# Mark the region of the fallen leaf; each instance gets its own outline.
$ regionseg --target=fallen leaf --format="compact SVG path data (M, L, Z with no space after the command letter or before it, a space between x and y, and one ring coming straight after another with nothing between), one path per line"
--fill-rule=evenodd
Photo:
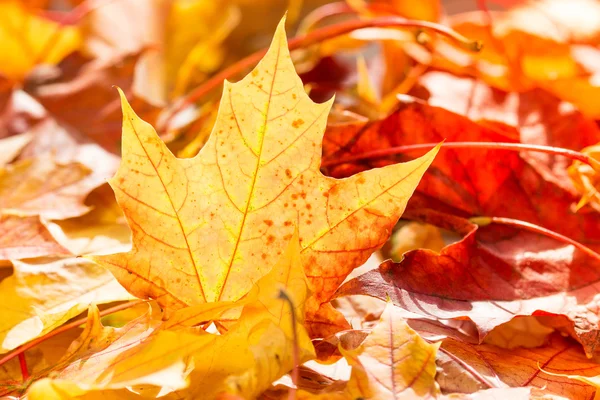
M210 138L197 157L190 159L176 159L156 135L152 127L139 119L124 99L123 163L111 183L133 233L133 248L132 252L94 258L98 262L108 267L122 284L137 296L159 298L159 302L169 309L219 300L235 300L247 293L254 282L277 260L295 229L299 230L303 262L317 301L325 302L349 272L384 243L391 228L401 214L410 194L436 153L437 148L416 161L365 172L343 180L324 177L319 172L321 135L331 103L314 104L305 93L301 82L293 70L282 21L270 50L255 70L239 83L226 84L221 102L220 115Z
M387 260L376 270L370 271L342 285L335 296L366 294L382 299L390 297L394 304L427 319L448 319L469 317L477 326L480 340L494 328L518 316L539 315L565 315L574 329L575 335L590 356L595 354L598 334L596 310L598 298L598 271L592 267L598 265L597 260L574 247L537 234L507 229L501 230L477 226L461 218L424 210L420 216L428 222L465 235L462 240L446 247L438 254L428 250L415 250L404 254L403 260L396 264ZM522 243L527 243L527 254L523 253Z
M50 155L38 159L24 160L8 166L0 171L0 195L2 199L0 207L4 213L11 213L21 215L39 215L49 219L60 219L80 215L88 211L87 207L82 204L88 191L82 182L90 175L91 171L79 163L60 164L54 161Z
M330 392L314 396L309 393L299 393L299 398L317 398L350 399L362 398L375 399L394 399L435 398L439 393L439 388L435 382L436 367L435 358L439 344L429 344L410 328L392 304L388 303L379 322L373 329L360 346L354 349L346 349L339 347L341 352L352 367L352 374L345 388L341 392L335 388Z
M338 158L351 157L409 143L435 143L444 139L448 142L519 142L555 146L576 150L599 141L600 132L594 123L560 101L533 93L519 97L493 90L479 82L468 79L454 78L442 73L430 73L422 79L431 96L432 105L416 100L400 104L397 111L384 120L331 126L325 135L324 160L329 163ZM511 218L532 223L562 234L595 249L600 238L600 214L588 209L578 213L571 208L581 198L569 181L566 169L569 164L564 158L550 155L537 156L528 152L519 153L492 149L448 149L441 152L423 178L410 201L408 209L428 208L460 216L490 216ZM372 167L379 167L394 162L411 159L412 153L369 159L326 167L329 175L341 177ZM433 105L440 104L477 119L503 119L519 127L519 132L508 126L489 121L476 122ZM453 97L438 93L438 85L451 88L457 94ZM476 90L471 107L457 99L467 99L471 89ZM577 129L578 135L572 135L572 129ZM557 210L561 210L561 217L557 219ZM537 104L527 101L536 99Z
M27 261L13 261L14 274L0 282L0 301L3 318L0 322L0 354L9 351L35 338L45 334L86 310L91 303L97 304L123 300L128 300L132 298L114 279L104 268L82 259L64 258L66 259L35 259Z
M93 384L94 380L99 379L103 371L102 367L118 362L126 349L136 345L151 336L159 322L152 319L149 312L131 321L122 328L116 328L106 327L101 324L97 308L93 305L89 311L86 325L84 330L77 339L73 341L63 358L47 370L40 373L27 391L27 397L33 400L38 399L54 399L71 398L98 399L100 394L105 398L129 398L121 392L93 393L98 386L104 387L108 384ZM183 384L178 378L176 368L182 366L176 365L172 374L169 370L161 376L148 378L144 383L152 384L155 379L164 379L171 384Z
M81 394L99 390L120 389L127 386L143 384L160 387L169 382L169 391L177 389L179 398L215 398L221 393L237 394L246 398L253 398L269 387L272 381L289 371L295 365L292 349L297 344L300 363L314 357L314 349L302 324L305 304L308 293L308 284L300 262L298 238L295 234L282 257L269 273L257 281L249 295L236 303L228 302L206 303L176 311L171 318L163 324L143 331L145 336L127 334L133 328L138 329L139 322L133 322L123 328L102 328L97 319L93 319L82 340L95 346L105 343L101 338L109 336L114 332L125 332L128 337L119 338L107 344L105 348L82 353L89 362L83 363L79 357L52 373L52 380L36 381L28 394L32 399L43 398L31 395L43 396L49 390ZM186 328L186 325L217 318L235 305L243 305L243 311L237 323L226 334L216 335ZM287 302L277 296L283 289L294 307L293 311ZM188 378L195 385L186 390ZM73 345L73 349L86 348L79 343ZM188 369L187 360L190 356L194 360Z
M32 139L32 135L28 133L24 133L12 136L0 140L0 145L4 151L0 156L0 168L4 167L11 162L20 154L23 149Z
M91 59L78 53L71 54L56 66L40 68L33 71L24 83L25 90L44 108L48 118L59 121L59 125L67 125L81 136L93 140L112 153L118 153L122 118L119 101L114 86L119 86L125 91L138 112L148 121L155 122L160 110L137 96L132 87L138 74L136 66L143 54L140 50L132 53L118 54L108 58ZM132 1L108 3L99 9L115 4L128 4Z
M435 382L435 355L439 345L426 343L420 336L409 327L389 302L383 313L380 321L358 349L342 352L353 367L352 374L347 389L353 398L362 397L377 399L385 399L391 396L397 399L418 397L422 398L435 397L439 390Z
M0 260L5 261L13 259L18 260L18 259L48 256L58 256L71 254L68 250L59 244L50 233L47 228L37 216L25 217L21 217L9 215L0 215Z
M443 342L439 352L445 351L453 355L455 359L466 365L479 376L488 381L491 387L496 386L495 382L512 387L522 387L531 386L541 388L550 393L572 399L577 398L592 398L595 392L595 388L572 381L565 377L551 376L543 372L591 376L597 375L599 370L599 364L594 360L587 359L577 343L553 334L546 346L534 348L520 348L509 350L486 344L474 345L448 339ZM457 391L458 388L451 388Z
M447 41L436 41L432 51L424 56L421 49L409 44L407 51L422 63L460 75L476 76L492 86L503 90L520 92L536 88L543 88L574 104L588 116L597 117L600 112L600 104L594 98L598 91L596 71L587 69L587 63L573 55L585 44L596 44L600 31L596 16L600 15L600 8L594 0L577 0L567 4L559 0L527 1L505 12L488 13L481 11L455 15L450 18L449 25L457 32L485 44L480 52L474 53Z
M209 1L156 0L148 1L132 0L124 2L114 2L96 8L85 16L81 23L85 51L99 58L111 57L117 54L138 52L146 49L137 66L137 71L132 91L153 105L161 105L170 99L185 92L191 83L198 83L222 64L224 56L222 43L239 21L239 11L230 1L213 2Z
M13 80L22 80L33 67L38 64L55 64L68 54L78 48L80 44L80 37L77 29L70 26L64 26L38 15L33 14L22 4L15 0L8 0L0 3L0 14L2 18L0 22L0 41L2 45L0 53L0 72Z
M599 185L598 180L598 172L588 165L576 160L569 168L568 172L575 187L582 196L577 205L577 210L579 210L583 207L588 204L596 210L600 212L600 195L596 189ZM600 145L592 145L581 150L582 153L597 160L600 159Z
M517 317L493 329L484 339L484 343L491 344L502 348L511 349L519 347L525 347L529 348L542 346L546 341L548 337L554 330L542 324L534 317Z
M324 338L343 330L350 329L350 325L343 314L338 311L331 303L323 303L317 308L314 306L314 302L309 302L306 315L306 327L309 332L311 338Z
M85 202L86 206L90 207L91 211L81 216L64 220L48 223L48 228L56 240L73 254L79 255L100 254L106 254L129 249L131 232L109 186L105 184L91 192Z
M395 261L401 260L405 252L412 250L422 248L438 252L446 245L440 229L430 224L413 221L410 222L400 223L397 227L390 239L382 248L382 253Z

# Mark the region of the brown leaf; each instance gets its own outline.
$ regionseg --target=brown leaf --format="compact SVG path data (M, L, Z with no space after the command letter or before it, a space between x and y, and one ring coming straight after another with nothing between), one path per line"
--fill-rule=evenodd
M463 370L465 374L475 374L492 387L499 387L505 385L512 387L522 387L531 386L545 389L549 392L571 399L583 399L592 398L595 392L594 387L563 377L550 376L544 373L541 369L549 372L585 376L594 376L600 374L600 364L595 360L588 359L582 351L577 343L561 337L555 334L546 346L528 349L522 348L507 350L489 344L474 345L448 339L443 342L439 352L448 352L456 359L447 363L457 363L456 367ZM442 390L458 391L473 389L463 388L453 385L449 387L442 386ZM460 364L468 366L470 370L466 370ZM450 366L442 365L442 371Z
M140 51L99 59L89 59L78 53L72 54L57 66L52 68L42 68L35 70L25 83L25 90L44 107L52 118L75 129L81 136L90 138L112 152L118 152L122 120L119 97L114 86L118 86L125 90L138 111L146 120L154 122L158 114L158 109L133 94L133 85L136 65L142 53Z
M462 240L446 247L438 254L428 250L417 250L406 253L402 262L385 261L380 267L346 283L337 291L337 296L352 294L367 294L383 299L390 297L395 304L424 318L445 319L469 317L477 326L481 339L495 327L510 320L517 315L566 315L573 326L577 337L589 355L595 354L599 332L596 326L600 268L597 260L575 248L539 235L510 229L493 229L493 225L480 228L464 219L431 211L423 211L420 217L428 222L465 235Z

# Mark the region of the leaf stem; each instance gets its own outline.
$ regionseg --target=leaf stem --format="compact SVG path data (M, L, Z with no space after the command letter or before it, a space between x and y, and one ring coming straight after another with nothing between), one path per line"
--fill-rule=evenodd
M600 261L600 254L581 243L577 241L552 230L524 221L510 218L498 217L475 217L468 220L480 226L485 226L491 223L501 224L503 225L515 227L549 237L561 242L571 245L593 258Z
M23 353L29 349L52 337L85 323L88 317L83 317L62 326L50 332L18 347L13 350L0 359L0 366L1 366L12 359L18 356L19 360L24 359ZM145 300L135 300L114 306L104 310L99 313L100 317L133 307L147 301ZM21 370L23 373L23 364L21 361Z
M471 41L446 26L426 21L411 20L399 17L387 16L363 20L362 19L346 21L320 28L306 34L295 37L289 40L288 47L292 50L313 45L351 32L359 29L392 27L415 28L429 29L447 37L467 49L473 51L480 51L481 43L477 41ZM241 73L259 62L266 53L266 47L246 57L218 73L193 90L184 97L176 101L161 125L162 130L168 127L171 120L177 113L194 103L221 85L223 81Z
M591 166L596 171L600 171L600 163L592 157L573 150L550 146L516 143L494 142L444 142L440 149L467 149L471 148L504 150L515 151L528 151L539 152L562 156L579 161ZM322 163L322 167L327 167L364 160L383 158L399 154L420 150L432 149L439 143L425 143L423 144L416 144L393 147L367 152L337 159L326 160Z
M304 35L311 31L323 20L333 16L336 16L348 13L356 13L344 0L339 2L329 3L317 8L303 18L297 31L298 34Z
M298 376L299 374L298 367L300 363L299 349L298 338L296 327L296 319L295 308L292 300L284 290L281 288L278 297L283 300L287 302L290 307L292 324L293 340L294 344L293 349L293 363L294 365L291 376L294 387L289 391L288 398L290 400L294 400L296 397L296 391L298 383Z
M30 377L24 353L20 353L18 356L23 382L24 382Z

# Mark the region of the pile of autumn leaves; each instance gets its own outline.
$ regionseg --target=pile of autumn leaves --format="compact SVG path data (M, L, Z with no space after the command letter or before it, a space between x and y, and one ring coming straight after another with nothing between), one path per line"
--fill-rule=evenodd
M600 219L594 169L553 154L510 151L502 148L440 149L439 142L496 142L544 145L577 151L600 141L596 118L600 117L590 53L596 54L600 27L561 25L559 29L536 33L521 19L543 6L553 18L562 13L557 0L533 7L518 7L489 21L461 17L450 21L455 30L486 45L480 54L469 53L462 44L439 40L383 43L382 51L389 70L378 94L362 59L357 63L357 85L346 65L330 80L324 71L343 64L325 43L316 63L299 79L291 59L282 20L262 61L242 81L225 84L217 111L210 103L203 124L213 128L209 137L199 135L177 154L193 156L178 159L141 115L155 122L159 102L187 89L205 51L219 52L214 42L193 48L184 62L178 54L160 55L177 66L176 81L152 86L160 92L134 90L133 66L163 66L156 76L169 77L169 64L139 61L144 52L120 59L118 69L69 57L62 62L59 82L48 70L24 78L22 65L9 70L0 122L7 133L0 141L0 258L7 268L0 269L0 354L0 394L38 399L223 398L381 399L394 398L592 398L600 371L597 355L600 277ZM401 2L347 2L355 12L375 19L383 12L436 21L440 4L430 0L418 11ZM121 159L105 149L113 145L115 105L102 99L115 94L98 90L104 80L123 81ZM67 28L44 61L53 64L77 46ZM334 43L340 50L383 33L375 30ZM381 248L396 259L355 270ZM87 317L70 330L35 342L87 310ZM408 144L427 144L429 152L388 151ZM600 13L587 1L577 2L587 14ZM346 107L332 109L331 88ZM126 305L99 311L98 305L124 301ZM171 18L187 16L182 4L172 10ZM85 109L98 129L86 129ZM222 30L236 13L227 8ZM104 41L86 43L100 53ZM331 99L317 104L306 94L307 85L313 98ZM13 81L22 79L24 91L13 87ZM400 58L405 70L390 68ZM42 31L47 22L31 19ZM22 11L15 1L3 5Z

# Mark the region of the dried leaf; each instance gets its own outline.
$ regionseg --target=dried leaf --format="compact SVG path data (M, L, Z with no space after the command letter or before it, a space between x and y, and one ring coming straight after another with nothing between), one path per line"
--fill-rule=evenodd
M598 264L595 259L573 247L536 234L507 229L495 230L493 226L480 228L461 218L428 211L421 214L426 221L466 235L461 241L446 247L439 254L426 250L417 250L406 253L403 260L396 264L390 261L385 262L376 270L370 271L346 283L339 289L337 296L352 294L367 294L384 300L389 296L396 305L427 319L446 319L469 317L477 326L480 340L494 328L520 315L563 315L567 317L574 334L590 356L596 352L598 332L595 310L598 299L598 274L590 266ZM522 243L527 243L527 254L523 254Z
M131 299L130 295L124 290L104 268L82 259L67 259L50 260L38 259L27 261L14 261L14 274L0 282L0 308L3 317L0 323L0 354L11 350L54 329L87 309L90 304L94 303L98 304Z
M597 375L600 367L596 361L587 359L577 343L554 334L546 346L531 349L521 348L509 350L486 344L476 345L464 343L450 339L444 341L440 350L452 354L461 364L469 366L470 370L469 374L474 373L489 383L490 387L499 386L495 382L513 387L531 386L542 388L551 393L571 399L578 398L592 398L595 392L595 388L577 383L565 377L551 376L543 372L589 376Z
M93 352L84 351L85 364L78 360L71 360L67 367L62 367L52 375L52 381L37 381L30 391L41 396L52 388L55 392L66 391L73 394L82 394L92 391L123 388L132 385L144 384L159 388L169 381L167 391L177 389L179 398L215 398L221 393L239 394L245 398L253 398L267 388L276 379L291 369L293 365L294 329L298 338L300 363L314 357L314 349L302 324L303 309L308 293L308 285L300 263L298 239L295 235L278 264L265 276L258 281L249 295L235 304L229 302L207 303L177 311L170 320L159 327L145 331L144 336L132 336L127 333L141 324L136 321L121 329L101 328L96 321L82 336L81 342L104 346L104 338L112 336L112 332L124 332L129 338L119 338L102 349L95 348ZM185 324L214 319L236 304L244 307L238 322L226 334L216 335L184 328ZM295 306L293 311L278 296L282 289ZM186 390L187 376L191 373L189 378L195 385ZM79 343L73 345L73 349L86 348ZM186 361L190 356L194 361L190 364ZM292 319L292 312L296 315L296 319Z
M339 348L352 367L352 374L345 388L341 391L332 388L333 392L314 396L309 393L299 393L299 398L310 398L353 399L361 398L376 399L394 399L435 398L439 391L435 378L436 371L435 356L440 344L429 344L408 326L397 309L389 302L379 322L358 348L354 349Z
M4 261L13 259L17 260L20 259L47 256L58 256L71 254L68 250L59 244L50 233L47 228L37 216L26 217L22 217L10 215L0 215L0 260Z
M133 83L138 75L136 67L142 54L138 51L133 53L119 54L108 58L90 59L77 53L68 57L56 67L34 70L25 83L26 91L43 106L49 117L61 121L62 125L67 124L81 136L93 140L112 153L118 153L122 118L119 101L114 86L119 86L125 91L138 112L148 121L155 122L159 109L143 100L133 92ZM110 2L97 9L108 7L112 4L120 4L124 2ZM123 3L130 4L131 0Z

